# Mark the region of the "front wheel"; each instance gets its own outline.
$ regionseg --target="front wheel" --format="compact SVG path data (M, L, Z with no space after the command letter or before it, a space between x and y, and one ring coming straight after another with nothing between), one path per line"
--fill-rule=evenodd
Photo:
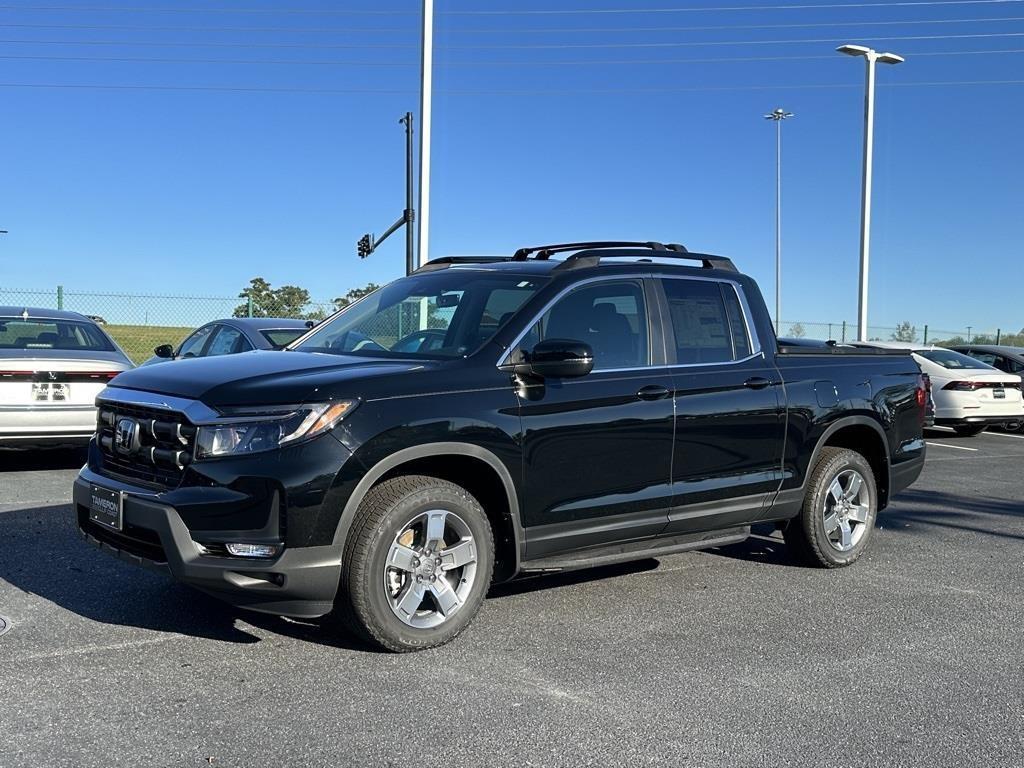
M493 536L486 514L477 500L463 488L450 482L426 476L400 476L373 486L361 503L350 529L335 612L336 616L367 641L397 653L436 647L453 639L467 627L479 609L490 582L494 560Z
M976 436L985 431L987 425L981 424L968 424L964 425L957 425L953 427L956 434L961 437L971 437Z
M812 470L806 487L807 492L799 515L788 523L783 532L787 545L796 556L807 564L828 568L844 567L855 562L866 549L877 515L877 491L875 477L870 465L862 455L852 450L834 447L825 447Z

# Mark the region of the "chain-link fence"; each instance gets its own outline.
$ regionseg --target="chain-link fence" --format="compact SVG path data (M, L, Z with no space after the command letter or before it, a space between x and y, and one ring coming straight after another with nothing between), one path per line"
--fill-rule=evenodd
M895 326L868 326L868 339L872 341L883 341L912 342L950 346L967 343L1024 346L1024 330L1015 327L988 329L966 326L960 329L937 328L927 324L915 324L908 322ZM857 339L857 323L848 321L831 322L785 321L780 324L779 335L785 337L831 340L839 342L849 342Z
M278 295L264 298L179 296L79 292L58 286L50 290L24 290L0 288L0 306L33 307L70 310L96 318L136 362L149 358L156 345L168 343L176 346L192 330L210 321L228 317L282 317L319 320L334 312L346 299L310 300L304 291L294 296ZM1018 327L987 329L968 326L958 329L936 328L926 323L904 323L897 326L870 326L868 336L871 340L916 342L950 345L970 342L1024 346L1024 330ZM437 306L421 307L416 303L404 302L391 313L385 313L376 319L388 327L363 329L369 337L397 338L420 326L419 311L428 311L428 328L434 327L450 308ZM780 324L779 336L852 341L857 337L857 324L850 321L824 322L788 321Z

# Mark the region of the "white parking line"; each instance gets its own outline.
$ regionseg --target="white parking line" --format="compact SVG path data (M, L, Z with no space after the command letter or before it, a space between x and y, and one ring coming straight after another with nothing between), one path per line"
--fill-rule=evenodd
M961 450L975 452L977 452L981 449L946 444L927 441L926 440L926 444L930 446L939 447L949 448Z
M1002 432L985 432L984 434L988 436L995 436L1011 438L1020 439L1024 439L1024 435L1018 434L1013 434Z

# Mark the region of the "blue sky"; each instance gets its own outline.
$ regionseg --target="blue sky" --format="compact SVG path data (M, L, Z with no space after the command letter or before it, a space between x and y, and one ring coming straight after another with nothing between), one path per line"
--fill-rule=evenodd
M595 238L660 239L730 256L772 296L774 269L774 127L761 116L780 104L797 115L784 125L784 319L809 321L856 320L863 64L833 52L838 43L856 42L904 54L907 64L879 69L870 322L889 326L905 319L944 328L1024 327L1017 296L1024 272L1024 141L1024 2L800 2L796 0L437 0L431 254L507 253L524 244ZM415 0L190 2L139 0L64 0L60 3L0 3L0 107L3 155L0 200L0 286L213 296L234 295L254 276L303 286L326 299L355 286L392 279L403 272L403 238L398 235L361 263L354 242L366 230L381 232L401 213L403 188L403 112L418 109L418 4Z

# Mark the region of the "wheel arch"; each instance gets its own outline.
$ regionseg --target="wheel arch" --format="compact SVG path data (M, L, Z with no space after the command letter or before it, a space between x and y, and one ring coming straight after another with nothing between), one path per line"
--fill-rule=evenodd
M804 485L817 462L823 448L828 447L848 448L864 456L874 472L878 496L878 506L879 512L887 506L889 499L891 469L888 442L881 426L876 421L864 416L851 416L836 421L827 428L818 440L812 453L805 477Z
M399 475L423 474L451 481L465 488L479 500L491 523L495 539L496 557L494 581L504 581L517 575L524 554L525 540L520 522L518 494L511 473L494 453L478 445L456 442L440 442L409 447L392 453L372 466L361 478L345 504L332 543L343 552L352 521L360 504L370 489L382 481Z

